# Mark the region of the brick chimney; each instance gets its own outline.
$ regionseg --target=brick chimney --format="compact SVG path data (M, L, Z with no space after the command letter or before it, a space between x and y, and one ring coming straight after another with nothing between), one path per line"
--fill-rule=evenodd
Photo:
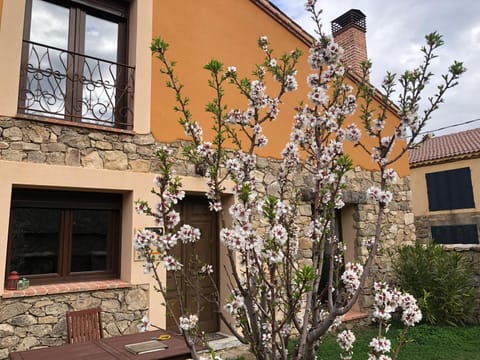
M366 16L359 9L352 9L331 22L332 32L334 39L344 50L343 60L351 69L354 73L360 76L362 75L361 62L367 60L366 33Z

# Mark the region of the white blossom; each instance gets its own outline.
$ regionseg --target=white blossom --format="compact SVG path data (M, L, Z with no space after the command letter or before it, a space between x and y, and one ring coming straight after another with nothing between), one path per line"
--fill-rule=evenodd
M296 90L298 88L298 84L296 79L294 75L287 75L284 82L285 89L287 92L291 92Z
M166 222L165 226L169 228L173 228L179 224L180 220L180 214L174 210L171 210L170 212L166 214Z
M314 11L314 7L316 2L316 0L307 0L304 5L306 10L310 12Z
M190 331L196 328L198 321L198 316L194 314L187 316L181 316L179 319L179 326L181 330L186 331Z
M362 264L349 262L345 266L345 270L341 277L346 290L352 296L358 289L360 285L360 278L363 273L363 268Z
M317 106L321 105L325 105L328 101L329 100L328 96L324 87L320 86L313 88L311 92L308 93L308 97L311 102L315 105Z
M342 350L346 352L347 354L348 355L342 357L343 360L351 359L351 352L353 348L353 344L356 340L356 338L353 332L349 330L344 330L337 335L337 342Z
M214 270L212 265L210 264L205 264L207 265L203 265L200 270L200 274L213 274Z
M220 201L213 201L215 202L210 201L209 204L209 209L210 211L219 212L222 210L222 205Z
M388 182L386 183L395 183L398 178L398 176L395 170L391 168L388 168L387 170L386 168L383 174L383 178Z
M261 50L267 50L268 48L268 37L264 35L262 37L261 35L258 41L259 46L263 49Z
M347 141L355 143L356 142L360 139L361 133L360 129L354 124L351 124L347 126L345 133L345 137Z
M191 226L187 224L183 224L185 225L182 225L178 232L179 239L184 243L194 243L200 240L201 234L199 229Z
M391 202L393 198L393 194L389 191L388 190L384 191L379 188L380 187L373 186L368 189L367 190L367 196L371 199L384 204L387 205Z
M148 274L152 273L154 267L153 263L145 259L144 261L143 268L143 272L144 274Z
M263 108L267 105L267 99L264 93L265 89L265 86L261 81L257 80L253 80L250 85L250 95L249 93L251 106L258 109Z
M320 80L318 74L314 73L307 75L307 85L312 88L320 86Z
M382 130L384 127L384 121L380 118L378 118L372 121L372 129L376 130L377 132Z
M280 245L284 245L286 242L288 238L288 234L286 230L282 225L278 224L271 229L270 233L273 239Z
M144 315L137 326L140 332L142 332L149 331L151 324L150 320L149 319L146 315Z
M224 309L230 313L232 315L237 315L239 310L245 307L243 296L234 294L233 296L233 300L229 302L228 302L224 305Z
M405 292L401 298L400 302L400 306L403 310L402 317L402 321L406 326L410 327L415 325L415 324L420 322L422 318L422 314L417 304L416 299L411 295Z
M376 353L387 353L391 351L391 344L390 340L384 337L378 337L372 339L369 345L372 350Z
M192 136L200 142L202 141L203 131L199 124L196 122L189 122L184 126L185 130L185 134L188 136Z
M164 265L167 271L177 271L181 269L182 268L182 264L177 261L173 256L168 255L163 258Z

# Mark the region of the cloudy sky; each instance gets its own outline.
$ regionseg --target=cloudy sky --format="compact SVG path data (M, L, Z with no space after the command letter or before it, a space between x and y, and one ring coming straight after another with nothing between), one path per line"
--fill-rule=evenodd
M437 81L432 81L430 92L436 88L440 74L446 71L453 60L462 61L469 71L460 79L460 84L448 93L442 106L433 116L426 130L433 130L478 119L480 118L480 102L477 97L480 90L480 0L407 0L395 1L373 0L318 0L319 7L323 9L322 19L325 31L330 33L330 21L353 8L361 10L367 16L367 46L368 56L373 62L372 82L378 86L387 70L392 72L401 73L420 64L422 57L419 49L424 43L424 35L433 31L437 31L444 36L445 45L437 52L440 56L435 61L431 71L438 75ZM303 6L305 0L270 0L278 7L305 29L313 34L313 25ZM438 135L480 127L480 121L474 121L469 124L434 132Z

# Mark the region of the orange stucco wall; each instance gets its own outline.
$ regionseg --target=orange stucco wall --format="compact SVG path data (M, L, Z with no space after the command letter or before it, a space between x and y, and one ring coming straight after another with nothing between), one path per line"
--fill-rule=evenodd
M3 1L4 0L0 0L0 29L1 27L2 17Z
M178 61L177 70L178 77L185 86L185 95L189 97L194 118L201 123L204 129L205 138L211 138L209 115L204 110L205 103L215 95L207 85L208 72L201 68L212 58L218 59L226 66L235 65L240 76L249 76L255 65L263 60L263 53L257 46L257 39L262 35L267 35L278 57L283 52L298 48L304 52L298 68L299 91L284 96L279 118L275 122L264 125L264 132L269 141L268 145L259 151L259 155L278 158L289 137L295 107L301 99L305 99L308 89L304 81L309 72L307 61L308 49L302 42L249 0L214 0L185 2L174 0L154 0L152 37L160 36L170 43L169 58ZM177 121L179 117L172 109L175 104L173 92L165 87L165 78L160 74L158 60L153 58L152 77L152 107L151 129L157 140L169 142L185 138L183 131ZM347 144L347 150L355 164L365 169L375 169L370 157L358 148L354 149ZM232 108L246 108L246 102L236 94L234 89L227 89L226 103ZM408 163L405 157L395 166L401 176L408 175ZM273 81L267 84L267 92L272 95L271 90L279 88ZM355 120L347 120L347 124Z

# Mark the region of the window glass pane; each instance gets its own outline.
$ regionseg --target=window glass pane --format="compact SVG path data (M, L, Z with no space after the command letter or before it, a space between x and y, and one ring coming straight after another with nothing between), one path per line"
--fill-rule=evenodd
M32 0L32 13L31 22L30 41L37 42L42 44L68 50L69 9L58 5L41 0Z
M86 15L85 44L85 54L89 56L95 57L113 62L117 62L117 50L118 28L118 24L114 22L88 14Z
M84 64L83 75L82 112L82 117L97 120L85 120L83 121L97 124L115 126L114 112L116 101L116 85L115 80L118 76L116 63L117 57L118 24L114 22L87 14L86 18L85 41L85 54L95 58L85 58Z
M17 208L12 210L11 250L10 263L10 271L15 270L21 275L56 273L58 272L58 259L61 213L59 209L25 208Z
M73 210L72 238L71 267L71 272L76 272L102 270L108 270L110 261L108 261L109 254L108 249L111 249L112 239L112 227L113 215L112 211L106 210Z
M30 114L41 114L47 113L54 117L62 118L65 112L65 102L67 78L67 69L68 55L64 50L68 50L69 20L69 9L64 7L40 0L33 0L29 40L38 44L28 44L28 64L26 81L25 106Z

